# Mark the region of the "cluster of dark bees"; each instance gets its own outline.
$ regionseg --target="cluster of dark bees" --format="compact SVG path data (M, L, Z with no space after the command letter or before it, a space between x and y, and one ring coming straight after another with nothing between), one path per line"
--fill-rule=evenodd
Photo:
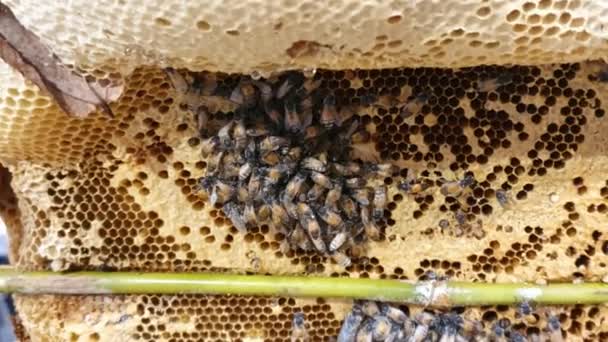
M410 317L403 311L398 308L385 303L379 303L371 301L363 301L354 303L353 308L344 321L337 340L339 342L368 342L377 341L396 342L400 341L409 342L435 341L446 342L479 341L510 341L514 342L541 341L559 342L563 341L561 326L558 316L548 315L546 328L541 332L527 335L513 328L512 323L507 319L498 320L489 329L485 329L482 323L466 319L454 312L434 313L427 311L422 311ZM521 311L531 309L529 305L522 305L520 315L530 315L531 311L525 312Z
M258 80L242 77L236 87L226 94L218 94L209 79L199 81L200 95L214 98L231 109L234 114L232 119L219 125L215 132L209 132L209 108L204 105L197 106L196 111L201 135L203 156L208 158L207 174L199 180L200 188L207 193L212 204L221 204L224 213L239 231L245 232L250 228L261 224L270 223L286 236L291 248L317 252L330 256L339 264L346 267L351 263L348 253L349 247L362 244L369 239L381 239L383 232L379 223L384 216L388 200L387 189L382 180L398 171L392 164L378 164L370 134L357 116L357 107L350 105L340 105L332 94L319 91L320 81L306 78L299 72L289 72L270 80ZM169 71L174 83L185 83L175 71Z

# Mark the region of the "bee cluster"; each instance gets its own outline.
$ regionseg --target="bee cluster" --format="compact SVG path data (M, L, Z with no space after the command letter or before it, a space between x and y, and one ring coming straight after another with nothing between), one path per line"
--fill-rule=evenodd
M237 86L224 96L229 103L235 106L232 119L218 127L217 132L204 139L202 145L203 156L208 157L207 174L199 180L201 189L207 193L212 204L220 204L225 214L239 231L244 232L257 225L269 223L285 235L291 248L317 252L331 257L344 268L351 264L347 249L354 245L359 245L370 239L379 240L382 235L381 223L388 200L387 189L382 180L398 171L393 165L377 163L371 135L360 121L357 114L358 108L338 104L335 96L319 91L320 81L304 77L301 73L289 72L269 81L241 78ZM208 129L208 107L201 106L196 109L202 137ZM211 91L206 91L207 95L218 96Z
M515 342L534 341L545 341L558 342L563 340L560 320L554 315L547 315L547 325L544 331L525 334L515 329L513 324L507 319L501 319L497 321L486 331L483 324L478 321L469 320L454 312L440 313L433 313L426 311L421 311L410 318L404 311L385 303L379 303L372 301L359 301L354 304L353 308L346 317L341 328L337 341L342 342L389 341L393 342L404 341L408 342L431 341L511 341Z

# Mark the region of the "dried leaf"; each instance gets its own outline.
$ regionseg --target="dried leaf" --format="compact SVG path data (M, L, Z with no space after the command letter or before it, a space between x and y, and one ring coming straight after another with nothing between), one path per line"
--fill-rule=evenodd
M81 76L74 73L61 63L57 57L44 45L36 35L21 25L12 12L6 5L0 3L0 58L17 70L27 79L37 85L40 89L49 93L63 110L70 115L78 117L84 117L99 108L108 115L113 116L112 112L107 102L116 100L122 94L122 86L105 88L95 84L90 84Z

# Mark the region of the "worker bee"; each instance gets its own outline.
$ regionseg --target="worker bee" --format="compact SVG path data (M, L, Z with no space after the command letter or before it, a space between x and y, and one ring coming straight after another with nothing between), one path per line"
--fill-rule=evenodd
M326 97L323 101L323 106L321 111L320 122L324 127L329 128L334 127L335 123L336 125L337 117L336 101L335 96L331 95Z
M235 148L240 151L241 150L242 150L246 147L247 143L247 134L244 122L241 118L241 120L237 120L232 133L235 144Z
M268 136L262 140L259 145L259 149L260 153L264 154L268 152L275 151L283 147L288 147L290 143L289 139L284 137L276 136Z
M291 160L295 162L299 161L301 158L303 152L301 147L296 147L298 146L294 147L293 147L288 150L286 156Z
M390 321L386 317L382 316L376 316L373 321L372 325L373 337L374 340L383 341L388 337L391 331L392 325Z
M308 235L298 222L296 223L294 229L290 231L287 236L288 240L292 246L295 246L299 248L303 251L308 251L313 249L314 247L310 241Z
M337 342L347 342L354 341L357 332L364 318L363 314L359 308L355 306L346 316L338 336Z
M395 173L398 171L398 167L395 166L391 164L385 163L387 164L371 164L367 167L366 168L367 171L374 173L378 176L381 177L390 177Z
M284 124L287 131L293 133L297 132L301 132L303 129L302 121L298 112L297 105L294 101L286 101L285 105L284 116Z
M413 194L414 195L422 193L430 187L429 183L425 182L410 181L401 182L398 186L399 189L404 191L409 194Z
M512 73L508 72L504 72L494 78L489 78L484 80L478 81L476 89L479 92L490 92L495 91L498 87L502 86L507 85L513 82L513 77Z
M344 212L349 219L353 219L358 218L359 214L357 210L357 205L351 198L346 196L342 196L339 201L340 207L343 212Z
M373 240L379 240L381 236L381 232L379 227L370 219L369 208L364 206L360 210L361 216L361 221L364 227L365 232L368 237Z
M326 252L326 247L321 235L321 228L312 209L308 204L300 202L298 206L299 221L303 228L307 231L312 242L319 252Z
M506 334L510 329L510 321L507 319L499 319L492 327L492 334L496 341L506 341Z
M333 237L329 244L329 250L330 252L334 252L342 247L348 238L348 235L344 228L342 229Z
M236 121L232 120L231 120L221 128L218 132L217 137L218 135L220 145L223 150L226 150L232 147L233 139L232 141L231 132L233 127Z
M201 148L202 156L205 157L217 150L220 146L220 140L218 136L213 136L202 141L201 146Z
M272 200L270 203L272 215L272 221L275 227L279 228L283 228L290 227L291 220L288 214L282 205L276 200Z
M208 132L207 133L207 129L209 125L209 111L207 107L205 106L200 106L197 110L196 116L197 122L197 130L201 136L206 136Z
M421 312L416 315L415 319L418 324L416 327L412 336L410 339L412 341L420 342L424 340L427 336L429 332L429 326L435 317L431 314L427 312Z
M302 160L301 165L302 168L310 170L321 173L324 173L326 170L326 163L325 163L318 159L313 157L307 157Z
M233 186L223 181L219 180L215 180L209 200L213 206L216 202L221 204L230 201L236 193L236 188Z
M518 304L517 310L520 315L523 316L527 316L532 314L534 310L531 303L528 301L522 301L522 302Z
M450 182L446 182L442 185L440 189L440 193L445 196L449 196L458 197L462 193L463 189L459 181L452 181Z
M362 325L357 332L354 342L372 342L373 340L373 327L372 322L373 321L369 320L362 324Z
M359 189L351 189L350 192L353 199L358 203L363 206L370 206L369 189L365 188L361 188Z
M327 193L325 200L325 206L330 209L336 209L337 207L338 200L339 200L342 194L342 188L341 184L334 184L332 188Z
M257 200L261 192L262 186L262 182L263 176L261 170L257 169L254 169L251 174L249 180L247 187L249 193L249 197Z
M558 317L554 315L549 315L548 319L547 328L550 342L561 342L563 341L563 337L561 328L561 324Z
M506 209L510 208L511 204L511 200L508 195L507 191L506 191L502 189L498 189L500 190L496 190L495 195L498 202L502 207Z
M298 173L289 180L285 187L284 197L292 201L295 197L299 196L302 189L303 185L307 179L306 175L302 173Z
M294 220L297 220L299 217L297 206L294 202L285 196L283 196L281 202L281 203L289 216Z
M251 174L253 169L252 164L253 163L247 162L243 164L242 164L238 171L238 178L239 182L244 182L248 179Z
M379 186L374 189L373 206L373 210L372 215L373 219L377 221L383 218L384 214L384 210L386 206L388 199L387 194L387 190L385 186Z
M332 189L333 185L330 178L324 174L319 172L314 171L310 171L310 178L314 183L319 185L327 189Z
M331 210L326 207L322 207L317 210L317 213L322 220L332 227L338 227L342 225L343 225L343 221L341 217L338 213Z
M257 217L255 208L253 204L249 203L245 205L245 206L243 214L243 219L245 222L247 226L253 226L255 225L257 221Z
M246 224L241 214L237 204L233 202L228 202L223 205L223 209L224 213L231 221L233 225L237 229L242 232L247 232Z
M342 176L349 177L353 176L358 175L362 172L362 168L363 169L359 163L352 162L348 162L344 164L336 163L332 163L331 166L333 170L333 171Z
M266 103L272 99L273 95L273 91L271 85L268 84L262 81L256 80L252 80L251 83L259 90L260 96L261 99L263 103Z
M318 199L325 193L326 189L322 186L318 184L314 184L308 191L304 200L305 201L311 202L311 203L316 201Z
M256 89L253 83L249 81L241 81L229 96L229 100L245 108L249 108L255 105L257 98Z
M401 107L400 112L400 117L407 118L412 115L420 112L422 108L429 100L429 96L425 93L421 93L416 96Z
M294 342L298 340L308 340L309 336L305 325L305 318L304 313L300 312L294 313L292 322L291 341Z
M331 258L340 266L345 268L350 266L351 264L351 258L343 252L339 251L335 251L331 254Z
M380 309L381 314L389 318L393 321L398 324L401 324L405 323L408 318L406 314L401 310L397 308L387 304L381 304Z
M345 183L346 187L352 189L356 189L364 187L366 184L366 183L365 179L357 177L352 177L354 178L350 178L346 179L344 183Z

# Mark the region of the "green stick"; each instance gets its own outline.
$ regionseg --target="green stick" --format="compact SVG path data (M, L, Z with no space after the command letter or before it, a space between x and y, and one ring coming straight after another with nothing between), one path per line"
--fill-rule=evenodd
M576 284L564 283L544 285L509 283L474 283L450 281L431 281L415 283L395 280L386 280L289 276L242 275L226 274L188 273L84 272L63 273L47 272L23 272L4 267L0 269L0 292L30 294L181 294L186 293L278 296L299 297L319 297L365 299L406 303L439 307L471 305L487 305L512 304L524 301L530 301L540 304L594 304L608 302L608 284L600 283L588 283Z

